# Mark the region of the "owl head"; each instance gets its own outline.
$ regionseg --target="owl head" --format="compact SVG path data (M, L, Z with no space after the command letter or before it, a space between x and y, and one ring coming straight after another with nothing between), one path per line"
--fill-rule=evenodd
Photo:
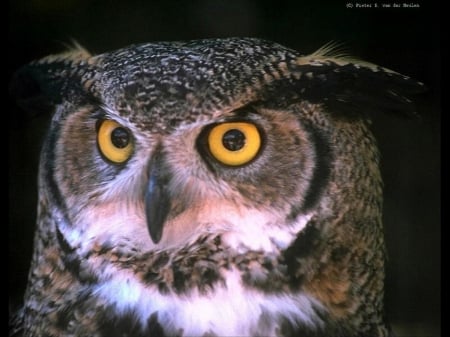
M18 71L11 87L20 105L29 110L52 110L53 115L41 155L39 179L39 211L33 261L25 303L24 328L27 332L60 331L82 334L119 331L124 321L133 335L155 331L170 335L237 335L315 333L353 335L384 335L388 331L383 319L384 246L381 220L382 188L377 147L368 127L371 114L384 111L411 114L415 107L406 96L422 89L419 83L393 71L365 62L336 54L329 45L307 56L275 43L251 38L231 38L140 44L94 56L80 47L33 62Z

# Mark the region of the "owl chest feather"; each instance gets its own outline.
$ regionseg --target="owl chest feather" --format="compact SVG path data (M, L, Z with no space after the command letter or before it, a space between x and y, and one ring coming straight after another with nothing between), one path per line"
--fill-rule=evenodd
M202 336L206 335L219 336L276 336L299 330L312 331L322 328L323 322L319 314L323 308L318 301L299 290L295 291L287 287L283 267L274 260L255 253L245 257L224 258L219 263L219 256L212 256L208 261L202 258L202 251L198 256L170 257L166 255L147 257L151 261L145 265L135 261L134 267L127 268L117 260L116 264L106 265L96 280L78 282L66 272L55 273L55 283L47 288L46 294L33 294L28 301L29 309L42 295L50 300L45 307L36 308L36 322L28 322L29 330L39 334L44 331L63 335L96 336ZM215 253L219 255L225 253L219 250Z
M239 231L200 236L184 248L153 250L139 252L119 243L87 244L92 233L77 231L62 221L55 223L45 217L50 227L56 226L56 238L49 234L47 240L41 240L33 274L34 285L28 297L27 310L35 310L36 314L28 315L26 326L33 333L58 331L59 335L98 336L148 336L157 335L196 336L211 335L228 336L245 335L286 336L298 334L320 336L336 331L326 295L318 296L321 292L305 283L305 276L314 268L320 268L313 251L320 249L315 243L320 243L315 216L300 217L289 228L277 226L271 223L266 226L251 226L251 221ZM332 280L341 280L344 273L343 269L325 283L318 276L317 287L328 284L337 289L337 284ZM350 296L346 284L339 283L339 287L344 288L342 296ZM343 335L349 336L349 330L345 326ZM344 297L343 304L347 303L348 297ZM331 300L341 299L335 295ZM40 239L48 234L41 233ZM346 314L354 314L347 309Z
M78 235L74 235L69 228L59 223L57 241L61 251L56 253L55 246L44 248L42 256L48 256L46 270L35 269L42 277L52 270L54 284L48 286L45 294L30 296L29 305L34 297L50 299L47 313L42 321L48 331L50 326L56 331L66 334L70 331L81 336L131 336L168 335L191 336L214 335L225 336L248 335L290 335L285 331L314 331L321 328L324 324L320 315L323 309L319 302L301 290L290 277L281 251L294 240L299 226L304 227L310 217L306 217L292 228L292 234L273 230L270 236L256 235L250 241L251 231L203 237L183 249L154 251L138 254L111 246L100 245L92 247L87 255L72 248ZM59 292L65 292L60 299Z
M321 309L319 302L301 291L276 291L277 284L271 291L265 290L263 284L270 281L271 275L264 275L268 269L258 266L260 262L256 260L242 262L241 265L231 263L218 267L208 266L211 261L197 261L198 266L193 266L190 276L179 271L176 266L168 267L146 285L138 281L125 270L117 272L114 277L95 286L92 293L108 303L118 319L132 319L139 323L143 332L161 328L167 335L217 335L224 336L247 335L279 335L282 329L304 327L313 330L320 328L323 323L318 313ZM273 282L279 282L280 289L282 276L278 275L278 280L273 276Z
M301 291L296 280L291 279L281 252L295 239L299 227L304 227L310 217L305 217L289 230L266 230L266 234L257 235L256 229L248 226L248 232L228 233L217 236L207 236L180 250L152 252L128 259L113 252L103 257L107 261L117 261L106 265L102 272L103 280L93 287L92 293L110 306L117 316L128 319L132 316L140 325L142 331L151 331L160 326L164 333L171 335L219 335L223 336L248 335L278 335L282 329L304 326L314 330L323 324L318 312L322 309L318 301Z

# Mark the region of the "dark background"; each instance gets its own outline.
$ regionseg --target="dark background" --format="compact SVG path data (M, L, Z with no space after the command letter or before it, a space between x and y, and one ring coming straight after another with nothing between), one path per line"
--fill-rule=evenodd
M23 0L9 0L8 63L7 79L19 66L33 59L62 51L65 44L74 39L95 54L141 42L235 36L252 36L270 39L305 53L310 53L331 40L343 42L352 55L395 70L424 82L429 90L416 99L421 119L405 119L393 116L374 116L373 130L378 140L382 156L382 171L385 183L385 204L384 219L389 260L386 290L387 312L399 336L436 336L440 334L440 222L440 26L438 5L428 1L405 2L419 5L419 8L405 8L402 1L335 1L331 3L316 1L194 0L190 1ZM8 271L10 306L14 307L24 291L31 253L37 195L36 186L37 165L41 141L48 122L48 116L28 117L9 98L9 217L8 221L9 263ZM380 8L384 4L399 3L401 8ZM373 8L357 8L356 3L370 4Z

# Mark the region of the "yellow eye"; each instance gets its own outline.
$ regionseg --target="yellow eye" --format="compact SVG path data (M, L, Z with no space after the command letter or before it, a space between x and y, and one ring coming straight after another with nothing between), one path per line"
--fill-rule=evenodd
M210 152L214 158L225 165L236 166L244 165L254 159L259 152L262 143L260 133L257 127L253 124L246 122L228 122L226 123L218 124L211 129L208 136L208 144Z
M129 130L113 120L103 120L98 129L98 133L97 138L98 146L102 154L109 160L115 163L122 163L129 159L132 153L133 147L132 137Z

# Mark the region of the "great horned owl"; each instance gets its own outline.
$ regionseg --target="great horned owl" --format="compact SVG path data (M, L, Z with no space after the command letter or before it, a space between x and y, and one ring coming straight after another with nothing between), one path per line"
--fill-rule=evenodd
M33 258L23 307L14 318L13 333L36 336L387 336L390 330L384 319L383 296L385 251L382 224L382 188L377 147L369 128L370 114L382 111L409 113L415 108L406 96L420 90L421 84L396 72L337 54L328 46L306 56L276 43L250 38L231 38L140 44L95 56L80 48L32 62L18 71L10 87L24 109L55 109L41 155L39 179L39 206Z

